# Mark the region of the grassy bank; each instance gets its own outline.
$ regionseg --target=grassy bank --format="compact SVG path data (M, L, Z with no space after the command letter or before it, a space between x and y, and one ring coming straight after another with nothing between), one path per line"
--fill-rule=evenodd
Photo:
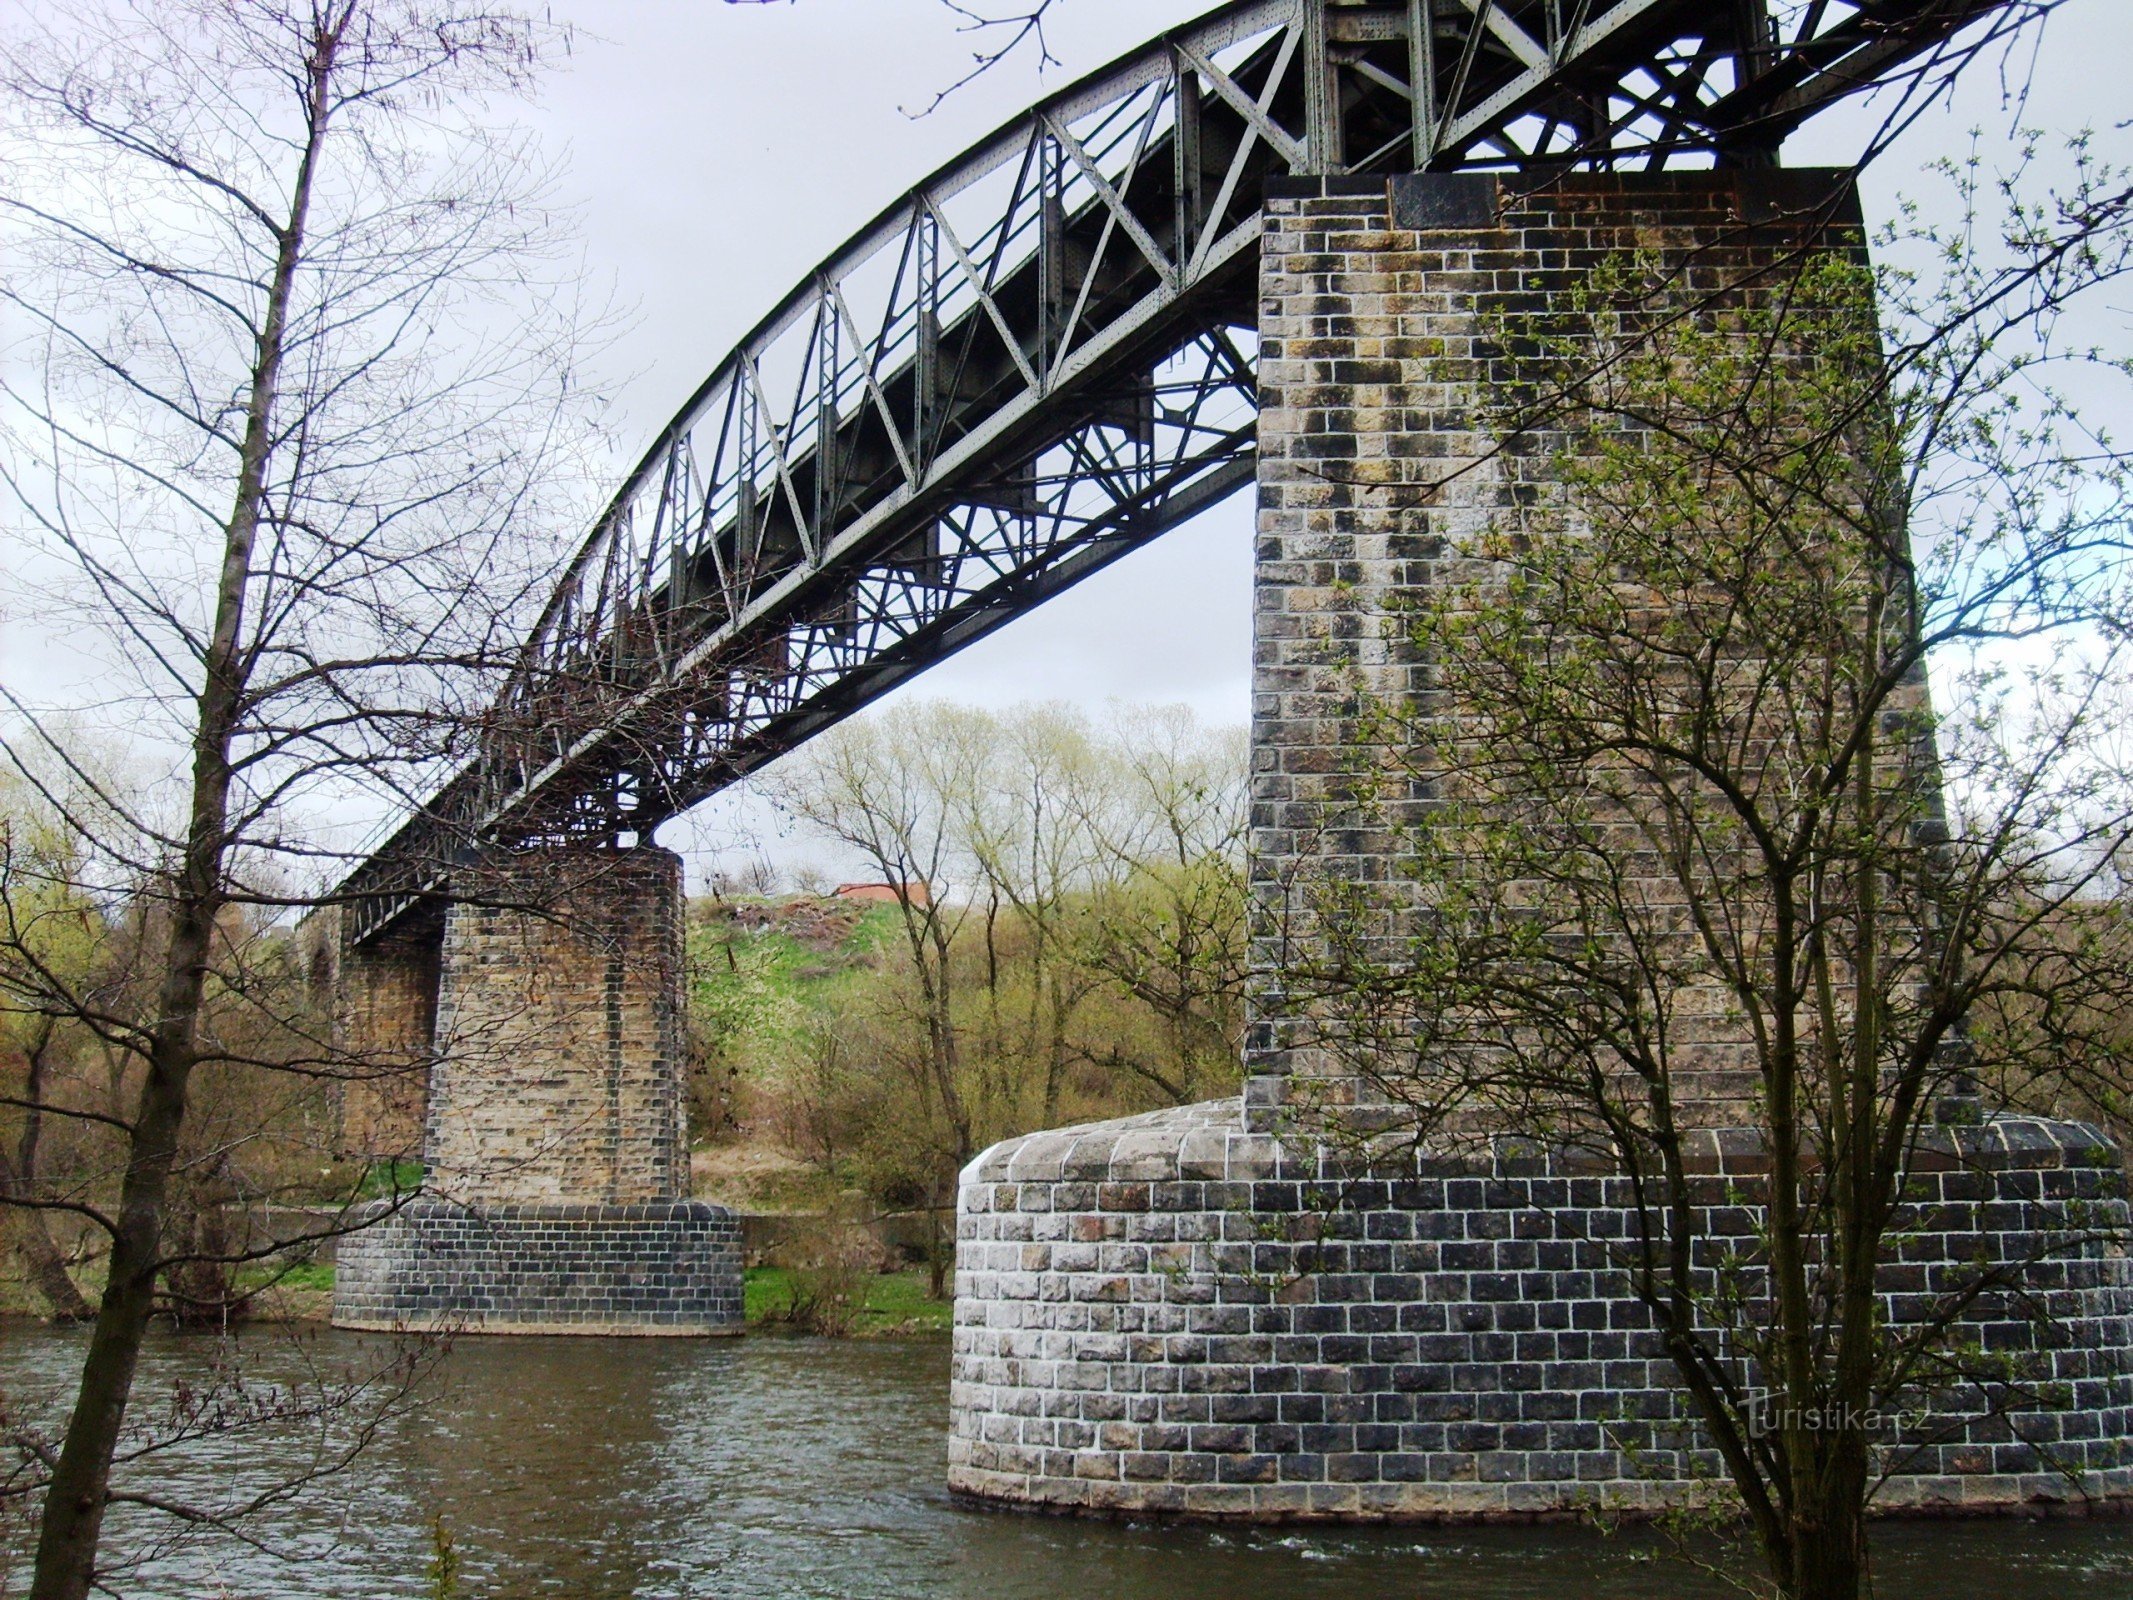
M852 1334L858 1337L899 1337L944 1334L951 1328L953 1301L927 1298L928 1276L923 1270L869 1275L863 1281L863 1301L852 1319ZM773 1328L788 1325L797 1295L804 1295L805 1288L791 1269L767 1266L748 1269L745 1275L746 1319L751 1326Z
M850 1321L852 1336L868 1338L919 1337L947 1333L952 1323L953 1301L928 1299L928 1276L923 1270L868 1275L861 1280L862 1302ZM260 1290L249 1309L256 1320L324 1321L328 1313L334 1271L330 1264L310 1263L294 1268L270 1285L271 1271L254 1268L245 1286ZM774 1332L791 1326L797 1290L804 1297L807 1288L790 1268L759 1266L745 1272L745 1316L749 1326ZM43 1303L18 1284L15 1296L0 1301L0 1316L35 1317L44 1311Z

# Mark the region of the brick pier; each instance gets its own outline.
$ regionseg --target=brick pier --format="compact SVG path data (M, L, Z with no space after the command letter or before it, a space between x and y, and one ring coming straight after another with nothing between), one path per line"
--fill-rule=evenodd
M426 1001L404 956L361 1007L374 1033L391 1031L380 1018L398 1004L404 1032L418 1030L426 1006L434 1017L423 1137L424 1191L397 1210L379 1201L373 1222L339 1248L333 1320L348 1327L450 1326L478 1332L688 1334L737 1331L741 1318L738 1222L720 1208L690 1199L683 1094L681 862L670 851L550 848L502 856L461 876L443 922L434 1001Z

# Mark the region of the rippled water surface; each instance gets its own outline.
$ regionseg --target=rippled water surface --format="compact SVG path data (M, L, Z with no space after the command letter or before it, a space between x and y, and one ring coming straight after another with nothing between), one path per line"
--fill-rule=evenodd
M425 1595L433 1518L453 1533L466 1600L544 1596L860 1600L1607 1600L1622 1596L1715 1597L1739 1592L1637 1539L1566 1528L1263 1531L1069 1520L968 1510L942 1490L948 1352L942 1343L850 1343L754 1337L741 1341L464 1340L451 1352L428 1405L391 1425L350 1474L271 1516L275 1538L296 1560L222 1544L192 1547L127 1583L127 1593L176 1597L312 1595L366 1600ZM2133 1522L1892 1525L1880 1536L1879 1593L1905 1600L2079 1600L2133 1597ZM65 1395L82 1336L20 1325L0 1331L0 1379L13 1405L33 1410ZM264 1484L301 1459L306 1444L291 1436L169 1470L171 1487L191 1493ZM347 1365L376 1345L324 1332L297 1346L254 1335L255 1366L262 1374ZM169 1338L151 1352L140 1393L157 1398L212 1358L212 1341Z

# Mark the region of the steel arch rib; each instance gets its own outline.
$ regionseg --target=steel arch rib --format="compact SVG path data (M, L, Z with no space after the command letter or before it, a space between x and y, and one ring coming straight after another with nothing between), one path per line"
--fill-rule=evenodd
M482 731L480 753L340 886L361 938L416 902L469 844L643 832L1249 479L1256 400L1249 351L1260 193L1276 175L1763 158L1776 136L1836 97L1910 69L2006 0L1846 0L1782 9L1755 40L1731 35L1742 8L1679 0L1235 0L1043 100L897 199L805 278L743 339L656 437L564 569Z

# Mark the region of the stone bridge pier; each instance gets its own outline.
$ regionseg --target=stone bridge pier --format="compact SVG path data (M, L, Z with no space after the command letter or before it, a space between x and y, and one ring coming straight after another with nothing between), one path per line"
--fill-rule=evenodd
M1864 249L1858 205L1837 173L1761 170L1273 179L1263 217L1250 887L1255 990L1242 1097L1008 1140L980 1154L961 1174L949 1481L968 1495L1061 1509L1252 1518L1480 1519L1651 1510L1694 1499L1723 1474L1629 1274L1640 1216L1629 1180L1590 1152L1486 1135L1360 1168L1328 1155L1309 1108L1370 1092L1302 1030L1278 979L1312 945L1313 885L1358 887L1398 904L1393 832L1347 797L1342 763L1363 738L1360 703L1420 693L1424 681L1396 626L1407 598L1478 576L1460 546L1519 504L1570 506L1556 438L1522 452L1495 452L1485 405L1502 322L1632 255L1719 308L1777 289L1819 251ZM1979 1416L1965 1393L1932 1392L1889 1443L1902 1452L1878 1505L1964 1512L2133 1497L2133 1296L2124 1252L2101 1242L2070 1248L2044 1279L2054 1319L2044 1326L1973 1301L1961 1332L2040 1373L2068 1406ZM1910 1168L1914 1201L1884 1299L1898 1322L1987 1263L2025 1262L2071 1217L2127 1225L2118 1152L2091 1126L1993 1114L1974 1124L1930 1129ZM1698 1131L1687 1151L1715 1206L1760 1180L1751 1104L1761 1079L1723 1003L1684 993L1680 1013L1711 1019L1676 1100ZM1754 1254L1743 1207L1713 1212L1710 1228ZM1429 497L1371 493L1371 486L1422 479L1442 479Z
M337 1016L345 1047L386 1069L418 1053L427 1059L427 1095L421 1118L422 1189L410 1199L371 1201L365 1226L340 1244L332 1320L353 1329L447 1328L496 1333L696 1334L738 1331L742 1316L737 1222L721 1208L690 1199L683 1086L683 902L680 858L660 848L545 848L500 855L460 874L434 931L340 952ZM412 1142L410 1094L366 1085L351 1093L349 1142L385 1157ZM411 1074L382 1071L378 1085L407 1084Z

